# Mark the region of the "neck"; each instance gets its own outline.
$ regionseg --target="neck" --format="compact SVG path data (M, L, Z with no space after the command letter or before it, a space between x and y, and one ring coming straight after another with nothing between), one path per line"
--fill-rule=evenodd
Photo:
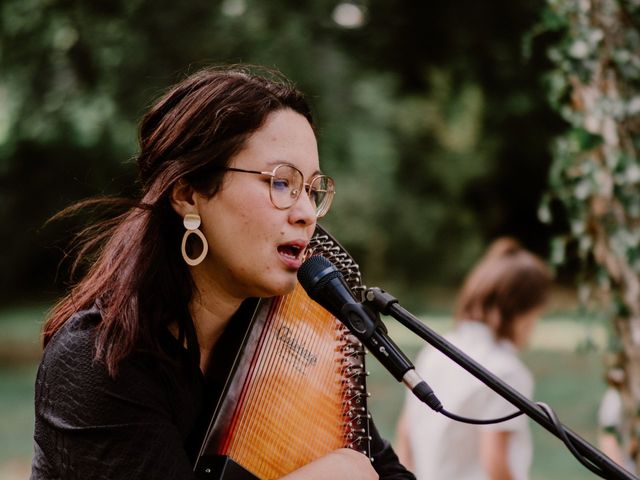
M191 270L196 288L192 299L190 303L189 308L197 335L200 352L200 366L203 373L207 365L210 354L231 318L237 310L244 299L234 295L223 286L218 279L207 275L207 270L198 266Z
M215 296L196 293L189 306L190 311L198 339L198 343L200 351L200 366L203 373L207 365L210 354L223 332L229 321L240 305L242 301L235 299L222 299Z
M234 289L230 287L239 283L234 277L212 259L211 255L201 264L190 269L195 288L193 296L189 304L189 309L194 323L194 327L197 335L200 352L200 366L203 373L208 363L210 354L231 318L238 309L247 296L243 290L238 288Z

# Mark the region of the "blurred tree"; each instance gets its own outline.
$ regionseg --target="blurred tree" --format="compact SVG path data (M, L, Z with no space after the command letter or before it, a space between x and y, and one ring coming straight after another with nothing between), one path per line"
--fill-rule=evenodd
M306 90L317 111L323 168L338 179L336 207L325 223L360 262L369 284L410 286L419 298L425 282L456 283L488 239L502 233L516 235L532 248L543 251L548 233L536 218L536 208L546 177L547 143L558 123L545 102L536 78L546 60L536 52L525 62L520 39L537 18L538 2L502 0L490 10L470 0L425 2L414 0L317 0L306 2L241 0L173 2L166 0L101 0L83 3L66 0L2 0L0 8L0 241L5 248L0 260L0 296L13 299L16 293L32 294L51 284L59 254L43 247L58 244L70 224L39 230L46 218L70 202L92 194L133 193L136 122L153 97L187 71L212 63L246 62L276 66Z
M640 468L638 449L640 438L640 63L640 5L634 0L548 0L543 22L544 27L563 33L550 53L555 66L549 77L551 101L569 124L568 131L557 140L552 170L549 201L556 198L563 204L570 223L570 233L556 240L556 261L562 261L567 248L572 248L581 260L580 297L587 308L598 308L610 319L617 335L612 338L612 351L620 363L610 366L624 369L626 374L623 392L626 420L620 434L626 448Z
M73 201L96 194L133 193L136 122L152 99L179 77L206 64L245 61L278 66L312 92L323 89L314 85L309 79L322 79L321 64L310 70L304 58L315 53L330 63L331 54L314 45L314 35L322 35L327 26L318 25L315 33L305 30L315 15L330 19L330 6L324 6L324 13L305 9L293 2L255 3L251 6L241 0L218 2L198 0L182 5L164 0L102 1L84 2L31 0L4 0L0 5L1 38L0 107L0 241L4 248L0 261L0 296L13 299L20 291L30 295L51 284L60 254L44 248L53 244L62 247L70 237L65 231L74 225L54 225L41 232L41 227L48 217ZM324 2L316 2L320 11Z
M394 175L392 195L377 204L377 227L364 226L354 235L373 235L377 246L385 249L377 258L378 272L367 262L367 270L402 280L413 289L427 278L433 283L453 284L458 281L489 239L505 234L514 235L535 251L545 255L550 229L538 220L537 211L550 163L549 141L561 128L559 117L546 104L540 74L549 64L542 39L527 56L521 40L537 19L541 5L537 1L492 1L492 9L471 0L425 2L413 0L399 0L391 2L371 2L368 7L368 20L362 28L343 32L349 50L355 53L367 75L394 74L385 83L391 103L385 106L386 127L395 161L389 173ZM343 218L344 222L354 218L363 201L350 203L353 213Z

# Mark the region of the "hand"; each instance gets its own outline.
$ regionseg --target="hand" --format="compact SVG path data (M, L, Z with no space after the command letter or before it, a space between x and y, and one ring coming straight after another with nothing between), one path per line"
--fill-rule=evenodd
M342 448L334 451L306 465L282 478L282 480L324 480L328 479L337 480L378 480L378 475L373 468L369 459L364 455L354 450L346 448Z

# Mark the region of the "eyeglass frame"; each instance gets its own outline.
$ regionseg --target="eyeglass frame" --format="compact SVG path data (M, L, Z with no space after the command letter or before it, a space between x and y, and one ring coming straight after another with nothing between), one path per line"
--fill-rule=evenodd
M307 195L310 199L311 185L317 178L326 178L330 180L331 185L335 187L335 181L332 177L324 174L319 174L315 175L311 178L309 183L305 183L303 173L294 165L287 163L282 163L275 166L272 171L263 171L243 169L234 167L224 167L220 170L227 171L262 175L270 177L270 187L269 194L272 205L279 210L286 210L292 207L300 197L300 193L304 190ZM291 205L284 207L280 207L276 205L273 199L273 182L276 177L275 171L282 166L290 167L299 173L302 179L302 189L298 192ZM327 195L329 195L328 205L322 210L320 212L316 211L316 218L320 218L327 214L332 204L335 193L335 188L331 190L321 190Z

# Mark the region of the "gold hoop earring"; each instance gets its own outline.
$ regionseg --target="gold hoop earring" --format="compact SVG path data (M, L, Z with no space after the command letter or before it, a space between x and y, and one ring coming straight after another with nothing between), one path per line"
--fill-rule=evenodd
M184 261L191 266L195 266L200 264L206 256L208 251L208 243L203 233L199 228L201 224L201 217L197 214L186 214L183 220L184 227L186 228L186 232L184 233L181 246L181 250ZM195 234L202 242L202 251L197 258L191 258L188 254L186 248L188 239L191 234Z

